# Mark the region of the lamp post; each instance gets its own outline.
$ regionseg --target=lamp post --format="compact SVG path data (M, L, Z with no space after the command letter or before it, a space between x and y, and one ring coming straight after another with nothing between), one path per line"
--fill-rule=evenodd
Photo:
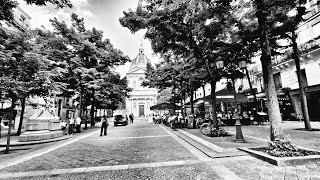
M235 111L236 125L235 123L236 129L236 137L235 141L238 142L245 142L242 132L240 119L239 115L239 111L238 106L236 93L235 86L234 78L230 78L232 79L233 89L234 97ZM216 62L216 65L217 69L223 69L224 67L224 62L221 60L220 60ZM244 61L240 61L238 65L238 66L240 69L244 69L246 66L246 62Z

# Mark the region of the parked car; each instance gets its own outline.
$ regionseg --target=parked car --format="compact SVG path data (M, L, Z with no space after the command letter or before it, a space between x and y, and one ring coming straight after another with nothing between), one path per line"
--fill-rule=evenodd
M114 126L115 126L119 125L117 124L128 125L128 122L126 118L122 115L115 115L114 118Z

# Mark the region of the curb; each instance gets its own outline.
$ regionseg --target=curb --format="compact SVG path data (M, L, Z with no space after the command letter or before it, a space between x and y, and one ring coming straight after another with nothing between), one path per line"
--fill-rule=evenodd
M278 166L282 167L287 166L291 166L304 165L309 163L318 162L319 162L320 158L320 155L313 155L297 157L275 157L263 152L261 152L251 149L254 148L262 148L260 147L252 147L248 148L238 148L238 149L248 153L253 156L257 158L275 165ZM303 149L306 150L310 150L308 149ZM314 151L316 150L311 150ZM318 152L320 151L315 151Z
M24 146L31 145L40 144L52 142L59 141L71 138L73 136L65 136L67 135L60 137L51 139L36 141L23 142L15 141L11 141L10 143L10 147L13 146ZM6 147L7 143L6 142L4 143L0 143L0 147Z

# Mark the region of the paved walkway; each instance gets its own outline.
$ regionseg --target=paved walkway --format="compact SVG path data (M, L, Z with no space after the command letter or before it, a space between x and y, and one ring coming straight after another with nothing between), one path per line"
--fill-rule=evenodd
M146 163L115 165L112 166L86 167L66 169L58 169L39 171L35 171L8 173L4 173L0 174L0 178L20 178L34 176L41 176L69 174L108 171L141 169L148 168L163 167L205 164L222 179L230 180L245 179L282 179L286 180L299 179L307 179L309 180L320 179L320 163L311 163L300 166L294 166L278 167L247 155L229 157L211 158L199 151L199 147L186 139L180 138L176 133L180 133L192 140L202 144L218 154L237 150L236 147L266 144L267 139L262 137L267 135L264 131L268 132L268 125L258 126L243 126L244 136L248 143L237 143L233 142L234 136L223 138L213 138L204 136L199 134L198 130L186 129L180 129L177 131L173 131L169 128L162 125L153 125L164 130L169 135L135 136L103 139L105 140L111 140L147 138L161 138L172 137L180 144L198 158L195 160L188 160L166 161ZM77 141L81 140L94 134L98 134L100 129L96 129L89 132L75 137L57 146L48 148L44 151L38 151L23 157L19 157L12 159L10 163L4 164L0 164L0 169L20 163L49 152ZM291 138L296 139L309 137L309 139L318 138L320 133L316 131L310 132L299 131ZM284 130L289 132L301 128L301 122L285 122ZM320 123L312 123L313 128L320 127ZM235 132L234 127L228 127L232 135ZM103 140L98 138L94 140ZM320 141L316 144L320 145ZM250 134L246 132L251 132ZM301 138L301 133L303 133Z

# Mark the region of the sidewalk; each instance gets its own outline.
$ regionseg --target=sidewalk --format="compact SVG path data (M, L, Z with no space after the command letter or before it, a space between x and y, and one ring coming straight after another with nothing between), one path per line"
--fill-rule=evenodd
M229 151L236 148L241 147L263 146L267 145L270 138L270 125L268 122L261 125L253 125L241 126L242 131L244 138L246 142L244 143L236 143L234 140L236 131L235 126L224 127L229 133L232 136L222 137L209 137L201 134L200 129L186 129L188 128L179 129L191 134L216 145L224 149L224 151ZM315 130L311 131L307 131L303 130L304 126L304 121L283 121L282 126L285 136L291 139L292 143L298 146L316 150L320 150L320 143L319 139L320 135L320 122L311 122L311 127Z
M183 134L181 137L194 146L213 158L218 157L222 159L233 156L236 159L232 162L226 162L222 161L222 165L226 167L242 179L278 179L289 180L293 179L297 180L301 179L316 180L314 179L320 180L320 162L308 163L303 165L279 167L256 158L245 160L241 160L241 157L249 157L249 154L239 154L238 146L239 147L267 146L270 139L270 123L266 123L263 125L257 126L259 125L242 126L242 130L246 143L238 143L234 141L235 137L235 126L228 127L228 132L232 135L227 137L208 137L200 133L199 129L189 129L185 128L181 129L176 129L178 133ZM308 131L302 130L304 127L304 122L294 121L285 121L283 124L284 135L289 135L292 142L297 146L320 151L320 143L319 139L320 135L320 122L311 122L311 126L315 131ZM183 136L188 136L185 139Z

